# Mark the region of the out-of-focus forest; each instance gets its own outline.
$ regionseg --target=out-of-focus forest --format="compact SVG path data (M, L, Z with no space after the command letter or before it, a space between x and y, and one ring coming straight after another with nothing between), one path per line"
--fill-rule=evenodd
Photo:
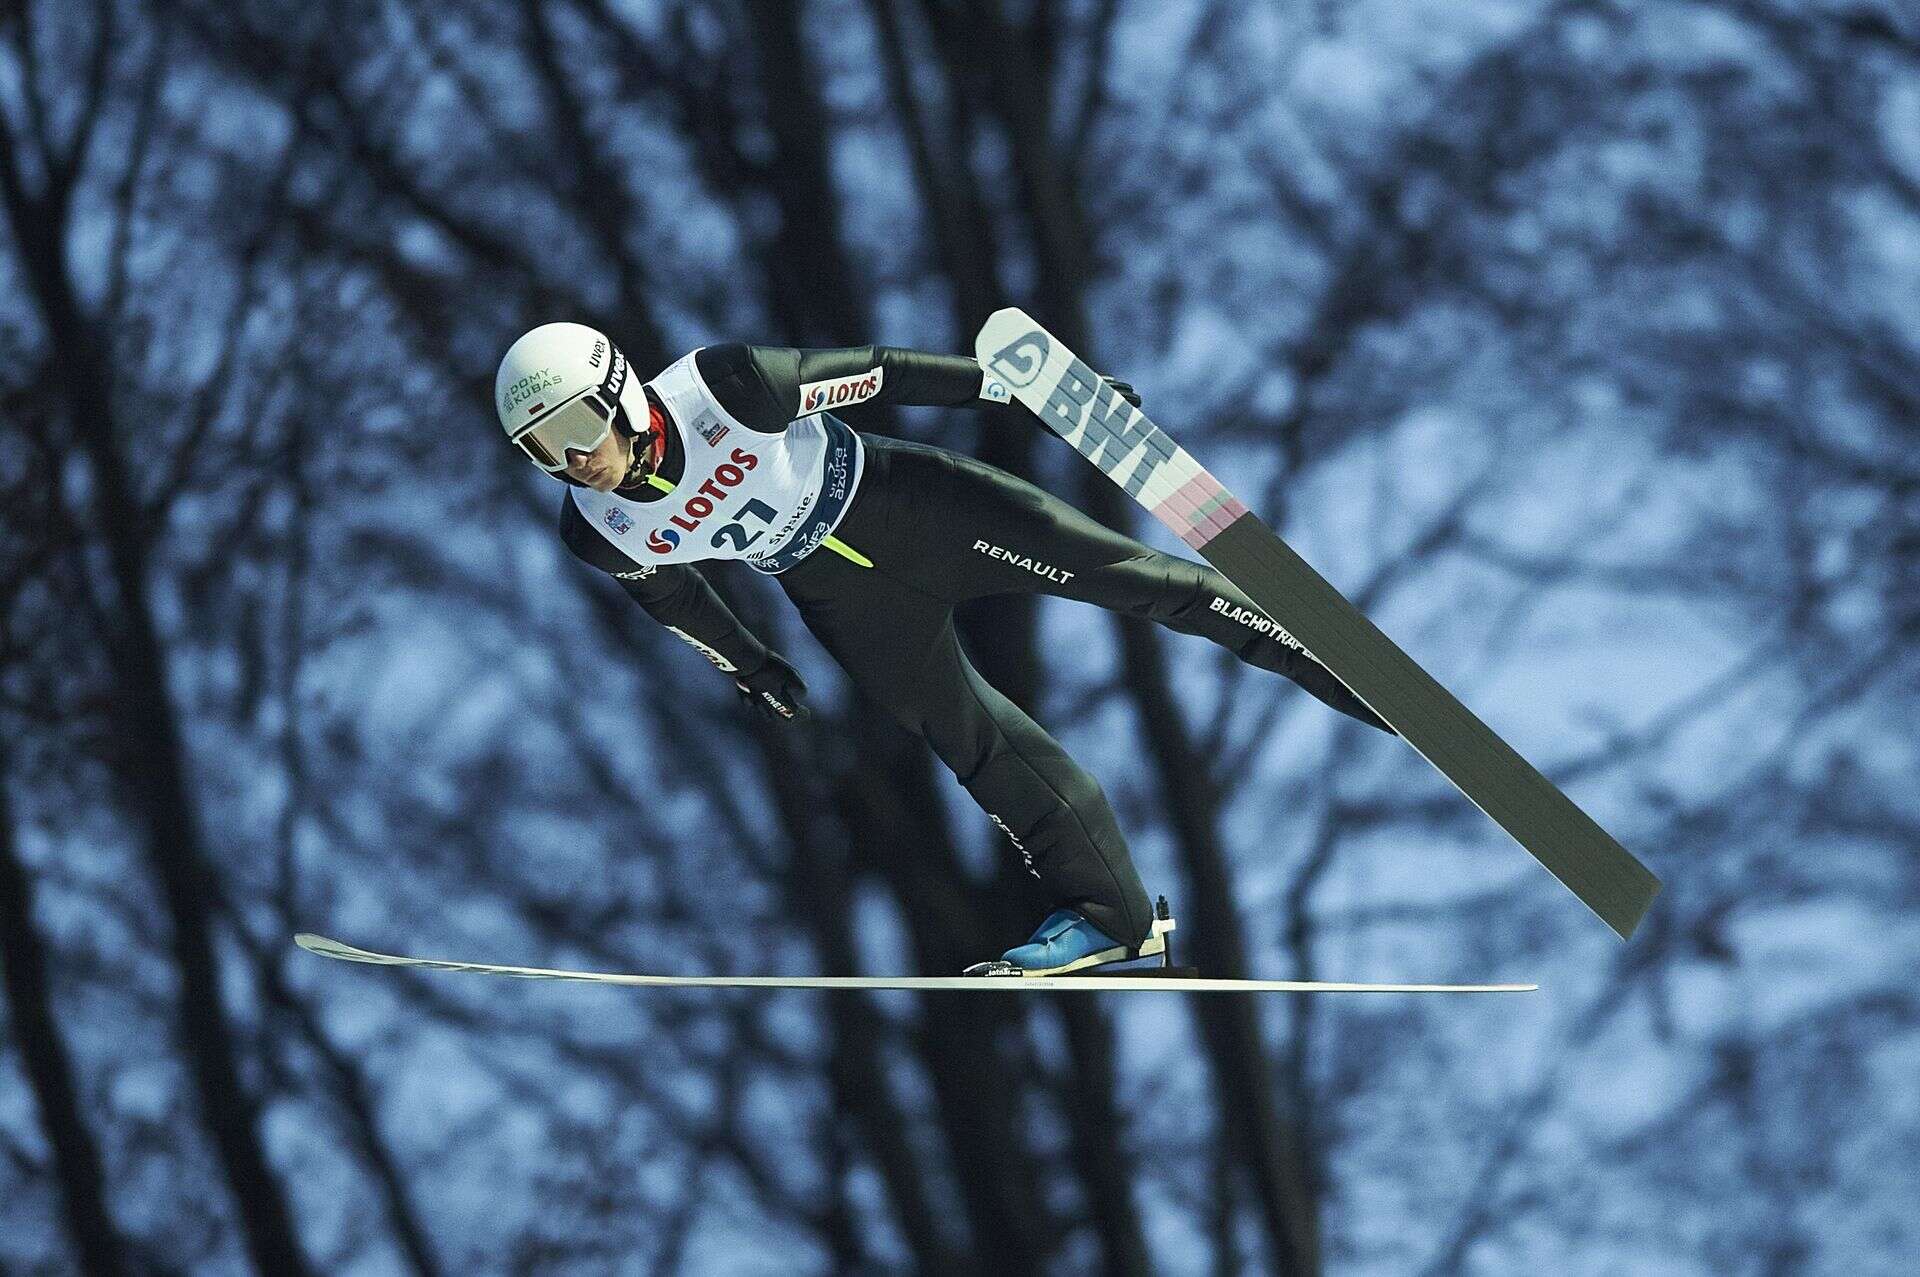
M1920 12L1902 0L795 0L336 0L12 0L0 19L0 1269L26 1273L1899 1273L1920 1249L1920 750ZM1356 980L1537 979L1541 993L1513 998L681 994L347 969L291 948L297 928L429 956L660 973L948 973L1021 940L1041 913L1010 850L924 748L857 701L770 583L735 565L710 574L739 613L807 675L817 716L789 729L744 714L732 686L559 544L559 489L502 444L488 398L495 361L516 334L555 317L601 326L649 373L702 343L889 344L965 353L986 314L1014 303L1144 393L1148 409L1376 621L1667 880L1644 929L1624 946L1411 751L1202 643L1064 602L994 601L963 614L975 663L1097 773L1207 975ZM1182 549L1031 418L1005 411L872 413L855 425L960 449L1020 473L1164 549Z

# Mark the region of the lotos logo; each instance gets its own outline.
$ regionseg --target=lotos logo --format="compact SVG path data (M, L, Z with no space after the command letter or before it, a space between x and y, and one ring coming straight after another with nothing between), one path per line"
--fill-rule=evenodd
M656 529L649 532L646 542L649 550L656 553L665 554L672 552L680 544L681 538L679 533L670 529Z
M993 356L990 365L992 373L1002 378L1013 388L1021 388L1032 384L1039 374L1050 351L1050 341L1044 332L1036 329L1012 341Z
M800 389L801 413L811 413L854 404L874 397L881 391L885 368L876 367L865 373L831 380L803 384Z
M681 512L671 516L670 523L689 532L695 531L703 520L713 513L714 509L730 495L729 491L743 481L747 472L757 467L759 458L741 448L734 448L730 454L730 463L721 463L711 476L696 489L696 495L687 501ZM667 532L676 545L679 539L675 533Z

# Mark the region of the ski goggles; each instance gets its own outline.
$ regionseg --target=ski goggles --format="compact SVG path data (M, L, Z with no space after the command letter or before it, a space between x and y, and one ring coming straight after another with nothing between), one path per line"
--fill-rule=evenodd
M625 358L616 350L613 354L608 376L599 386L586 391L540 414L512 436L512 441L538 466L551 474L566 470L568 450L591 451L604 441L617 422L624 423L625 414L619 398L627 373Z

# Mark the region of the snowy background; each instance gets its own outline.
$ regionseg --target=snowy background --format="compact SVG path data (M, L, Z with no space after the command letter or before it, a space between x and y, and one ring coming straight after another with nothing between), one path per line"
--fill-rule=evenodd
M1920 12L1899 0L1028 0L995 7L940 0L25 1L0 12L0 1270L44 1273L1903 1273L1920 1250L1920 388ZM1006 846L924 750L862 707L768 582L728 569L712 579L812 683L816 720L784 732L745 717L728 683L558 545L558 489L500 444L487 393L498 354L526 326L566 317L602 326L648 371L713 340L967 350L984 315L1016 303L1145 394L1148 409L1400 643L1667 880L1643 931L1625 946L1411 752L1201 643L1056 602L985 604L964 618L975 662L1095 770L1208 974L1364 980L1538 980L1525 999L668 995L342 968L291 949L295 929L441 957L656 972L947 972L1022 938L1039 913ZM1165 549L1180 547L1027 418L913 410L855 421L1011 467Z

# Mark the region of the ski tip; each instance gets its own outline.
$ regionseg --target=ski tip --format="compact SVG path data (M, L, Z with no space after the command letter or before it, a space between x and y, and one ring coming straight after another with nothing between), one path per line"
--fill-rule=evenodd
M343 960L378 962L380 957L369 952L316 933L300 932L294 935L294 943L302 949L319 956Z

